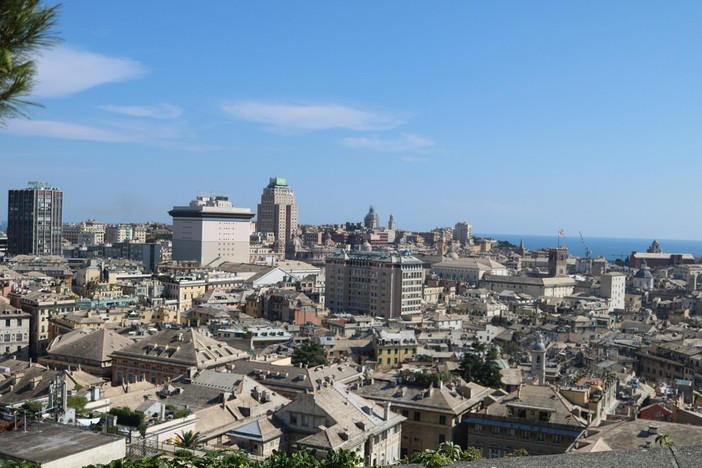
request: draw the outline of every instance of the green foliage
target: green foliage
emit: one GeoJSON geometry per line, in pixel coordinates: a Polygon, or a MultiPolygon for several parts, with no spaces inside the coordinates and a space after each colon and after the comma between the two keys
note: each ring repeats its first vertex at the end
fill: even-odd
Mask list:
{"type": "Polygon", "coordinates": [[[125,407],[123,408],[114,408],[110,409],[109,413],[117,416],[117,423],[123,425],[134,427],[138,427],[144,424],[144,414],[132,410],[129,408],[125,407]]]}
{"type": "Polygon", "coordinates": [[[416,463],[422,464],[428,468],[432,468],[444,466],[452,464],[454,461],[453,459],[443,454],[436,450],[426,449],[423,451],[419,452],[412,457],[411,462],[416,463]]]}
{"type": "Polygon", "coordinates": [[[20,408],[27,414],[28,418],[33,419],[38,419],[42,414],[44,406],[42,402],[36,400],[32,400],[25,403],[20,408]]]}
{"type": "Polygon", "coordinates": [[[669,435],[665,434],[660,434],[655,438],[655,442],[661,446],[667,448],[671,448],[675,446],[675,444],[672,440],[669,435]]]}
{"type": "Polygon", "coordinates": [[[259,461],[252,461],[247,453],[239,450],[231,451],[208,451],[204,456],[196,456],[189,450],[181,449],[174,453],[175,458],[170,458],[159,455],[134,460],[126,458],[114,461],[108,464],[92,465],[84,468],[178,468],[182,467],[195,468],[354,468],[360,465],[363,460],[355,451],[347,450],[330,451],[324,460],[317,458],[315,450],[308,450],[302,448],[290,455],[280,451],[275,451],[269,458],[259,461]]]}
{"type": "Polygon", "coordinates": [[[450,379],[450,375],[442,372],[413,372],[407,369],[402,371],[402,377],[403,381],[418,386],[425,387],[438,386],[439,382],[449,383],[450,379]]]}
{"type": "Polygon", "coordinates": [[[354,468],[360,465],[363,461],[361,457],[357,452],[349,450],[345,450],[333,450],[327,454],[326,458],[322,464],[323,468],[354,468]]]}
{"type": "Polygon", "coordinates": [[[490,359],[485,358],[476,352],[465,352],[460,363],[458,372],[465,381],[478,383],[480,385],[492,388],[501,388],[502,384],[501,379],[501,373],[497,363],[490,359]]]}
{"type": "Polygon", "coordinates": [[[69,408],[75,408],[78,413],[81,413],[84,409],[88,402],[87,397],[74,395],[67,398],[67,404],[69,408]]]}
{"type": "Polygon", "coordinates": [[[185,409],[182,409],[174,411],[174,419],[184,418],[190,415],[191,414],[190,410],[185,409]]]}
{"type": "Polygon", "coordinates": [[[293,351],[291,360],[293,365],[297,365],[301,364],[305,366],[312,367],[320,365],[325,365],[328,363],[325,357],[323,346],[318,342],[320,341],[308,339],[297,346],[293,351]]]}
{"type": "Polygon", "coordinates": [[[36,73],[36,66],[34,59],[39,50],[55,45],[59,40],[51,34],[58,11],[58,6],[48,7],[41,5],[39,0],[1,0],[0,5],[0,127],[4,126],[7,119],[25,115],[24,109],[28,106],[35,105],[22,97],[29,95],[33,87],[36,73]]]}
{"type": "Polygon", "coordinates": [[[199,446],[202,442],[200,434],[201,433],[190,430],[191,431],[186,431],[176,436],[175,445],[179,447],[186,448],[195,448],[199,446]]]}
{"type": "Polygon", "coordinates": [[[4,460],[0,460],[0,468],[37,468],[41,465],[26,461],[4,460]]]}
{"type": "Polygon", "coordinates": [[[525,448],[519,448],[507,454],[506,456],[511,458],[520,457],[524,457],[529,455],[528,450],[525,448]]]}
{"type": "Polygon", "coordinates": [[[474,447],[470,447],[463,451],[458,444],[448,441],[440,444],[436,450],[427,449],[416,454],[411,460],[411,462],[424,464],[425,467],[432,468],[450,465],[459,460],[472,461],[478,460],[482,458],[480,452],[474,447]]]}
{"type": "MultiPolygon", "coordinates": [[[[461,456],[461,460],[470,461],[480,460],[482,457],[481,452],[475,447],[469,447],[463,451],[461,456]]],[[[525,449],[516,449],[515,453],[521,450],[525,451],[525,455],[529,455],[528,454],[525,449]]]]}

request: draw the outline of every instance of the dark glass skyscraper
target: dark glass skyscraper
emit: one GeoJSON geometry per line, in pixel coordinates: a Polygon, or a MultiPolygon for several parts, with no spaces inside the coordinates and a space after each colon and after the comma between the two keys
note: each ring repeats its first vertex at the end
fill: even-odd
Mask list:
{"type": "Polygon", "coordinates": [[[8,204],[8,252],[10,256],[23,254],[38,255],[62,255],[62,192],[58,189],[45,182],[29,182],[28,187],[23,189],[9,189],[8,204]]]}

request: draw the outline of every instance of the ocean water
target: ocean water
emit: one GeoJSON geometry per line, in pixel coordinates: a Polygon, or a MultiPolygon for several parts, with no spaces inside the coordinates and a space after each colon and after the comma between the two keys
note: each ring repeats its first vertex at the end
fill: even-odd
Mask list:
{"type": "MultiPolygon", "coordinates": [[[[649,247],[654,239],[621,238],[585,237],[583,242],[579,236],[566,236],[559,239],[557,235],[545,236],[485,233],[481,234],[475,233],[474,237],[483,237],[510,242],[518,246],[522,239],[526,248],[530,250],[536,250],[543,247],[556,247],[560,241],[560,247],[567,247],[571,256],[585,256],[585,245],[590,249],[593,257],[601,256],[611,260],[619,258],[624,258],[630,255],[632,251],[645,252],[649,247]]],[[[702,257],[702,240],[679,240],[657,239],[663,253],[687,253],[692,254],[696,257],[702,257]]]]}

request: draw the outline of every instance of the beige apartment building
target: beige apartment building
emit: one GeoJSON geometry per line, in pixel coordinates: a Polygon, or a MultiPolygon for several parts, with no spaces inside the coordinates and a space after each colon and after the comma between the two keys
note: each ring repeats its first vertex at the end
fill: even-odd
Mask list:
{"type": "Polygon", "coordinates": [[[407,418],[402,424],[401,457],[411,457],[416,453],[428,449],[435,450],[438,445],[444,442],[465,443],[467,431],[467,418],[473,412],[481,408],[483,400],[495,390],[472,383],[466,383],[461,380],[461,384],[452,383],[448,384],[439,383],[439,387],[421,386],[404,379],[393,380],[367,379],[362,385],[353,387],[354,392],[379,404],[391,403],[393,411],[407,418]]]}
{"type": "Polygon", "coordinates": [[[340,250],[326,258],[326,307],[335,312],[344,312],[377,316],[381,316],[387,319],[408,318],[421,314],[422,291],[424,280],[423,263],[409,252],[385,251],[352,251],[340,250]]]}
{"type": "Polygon", "coordinates": [[[549,277],[532,277],[512,276],[484,275],[480,283],[480,287],[499,293],[503,291],[508,290],[529,295],[533,297],[565,297],[573,294],[575,286],[575,280],[569,276],[549,277]]]}
{"type": "Polygon", "coordinates": [[[287,242],[298,229],[298,208],[293,190],[289,187],[285,178],[281,177],[271,177],[268,186],[264,188],[257,210],[256,230],[261,233],[273,232],[275,239],[274,250],[280,256],[284,255],[287,242]]]}

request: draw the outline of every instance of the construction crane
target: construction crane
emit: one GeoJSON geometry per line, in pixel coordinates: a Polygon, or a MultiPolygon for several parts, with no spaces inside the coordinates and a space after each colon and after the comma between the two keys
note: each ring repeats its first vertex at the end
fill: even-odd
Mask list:
{"type": "Polygon", "coordinates": [[[584,238],[581,231],[579,231],[579,234],[581,242],[584,248],[585,256],[587,258],[591,258],[591,251],[585,242],[584,238]]]}

